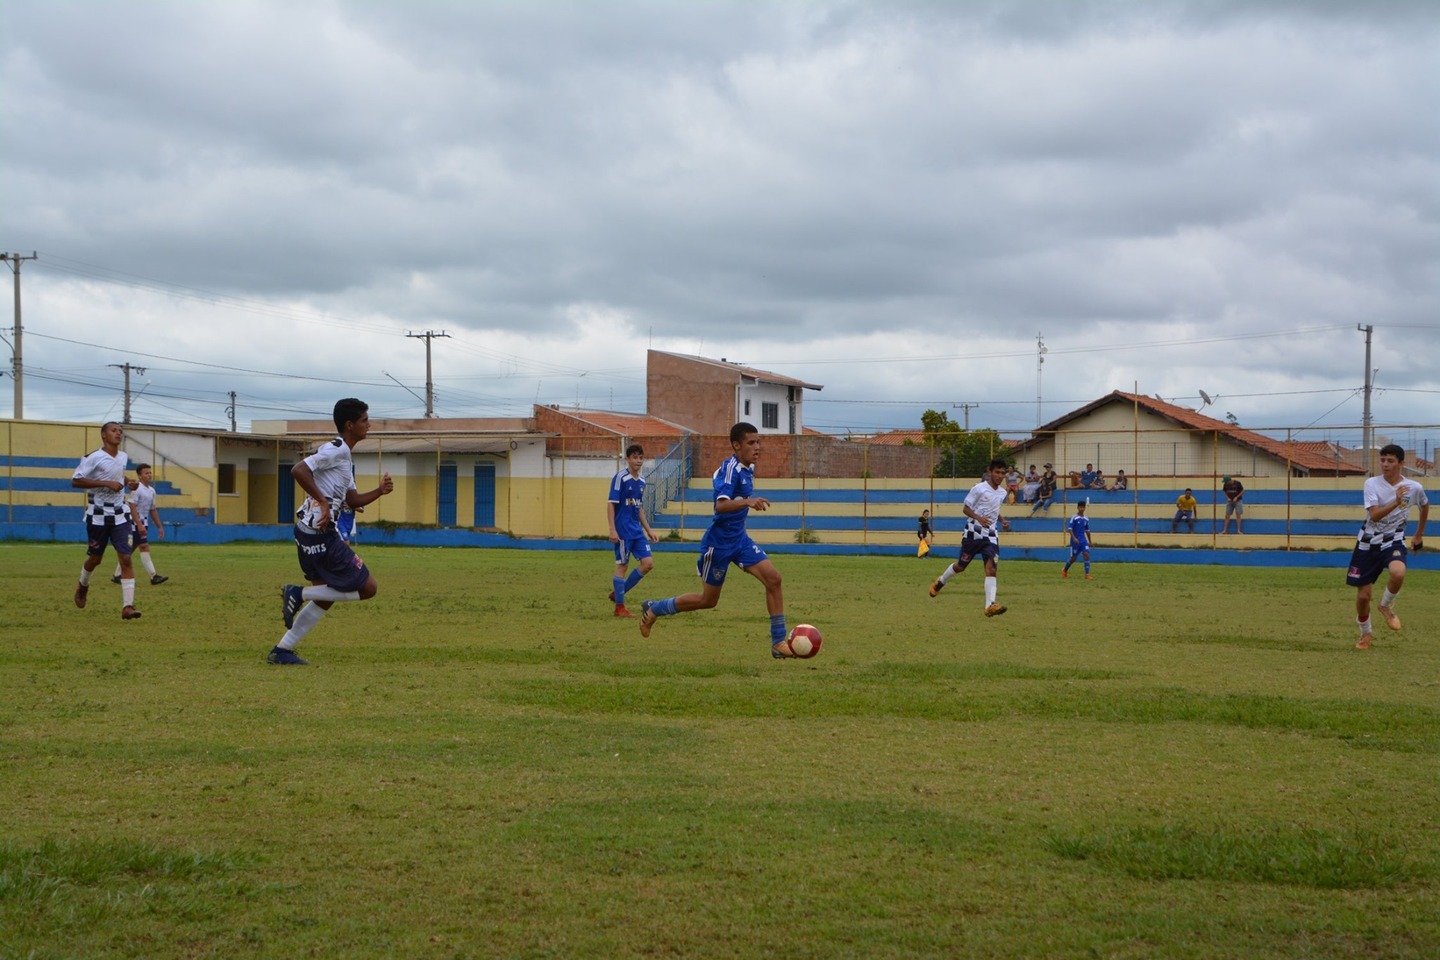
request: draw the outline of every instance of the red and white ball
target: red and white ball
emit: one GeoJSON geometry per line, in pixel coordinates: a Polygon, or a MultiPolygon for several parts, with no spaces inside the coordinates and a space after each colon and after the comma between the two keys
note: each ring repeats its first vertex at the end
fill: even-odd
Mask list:
{"type": "Polygon", "coordinates": [[[810,658],[815,656],[820,650],[822,643],[822,637],[820,632],[815,626],[808,624],[799,624],[793,628],[788,638],[792,652],[799,658],[810,658]]]}

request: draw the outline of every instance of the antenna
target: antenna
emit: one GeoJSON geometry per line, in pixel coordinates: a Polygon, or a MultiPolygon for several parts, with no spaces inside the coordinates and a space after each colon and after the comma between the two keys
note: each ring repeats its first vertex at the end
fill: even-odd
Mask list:
{"type": "Polygon", "coordinates": [[[1213,398],[1202,389],[1200,389],[1199,393],[1202,400],[1202,409],[1206,406],[1213,404],[1215,398],[1213,398]]]}

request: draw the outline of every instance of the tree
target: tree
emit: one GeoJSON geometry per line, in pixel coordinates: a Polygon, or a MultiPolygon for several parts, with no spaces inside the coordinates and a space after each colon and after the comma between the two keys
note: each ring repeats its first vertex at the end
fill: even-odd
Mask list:
{"type": "Polygon", "coordinates": [[[936,449],[937,454],[933,474],[937,477],[979,477],[984,474],[991,459],[999,455],[1002,448],[1001,439],[996,431],[989,429],[966,431],[943,411],[927,410],[921,416],[925,444],[936,449]]]}

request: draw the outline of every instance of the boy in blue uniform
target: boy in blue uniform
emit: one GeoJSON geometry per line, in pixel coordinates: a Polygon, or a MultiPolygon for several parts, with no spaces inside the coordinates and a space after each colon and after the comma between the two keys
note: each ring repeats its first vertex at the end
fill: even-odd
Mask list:
{"type": "Polygon", "coordinates": [[[740,422],[731,427],[730,436],[733,453],[713,475],[714,518],[702,541],[697,571],[702,580],[702,591],[661,600],[644,600],[639,625],[641,635],[648,638],[657,618],[683,612],[712,608],[717,605],[730,564],[734,564],[763,583],[770,620],[771,655],[778,659],[795,657],[786,636],[781,576],[759,545],[749,538],[744,522],[750,509],[768,510],[769,500],[753,496],[753,469],[761,447],[759,432],[751,423],[740,422]]]}
{"type": "Polygon", "coordinates": [[[294,466],[290,473],[308,496],[297,513],[293,532],[301,571],[312,586],[286,585],[282,587],[282,615],[287,631],[266,657],[268,663],[279,665],[304,665],[308,663],[293,651],[335,602],[367,600],[378,593],[378,582],[361,559],[342,538],[335,523],[342,510],[362,507],[393,491],[391,474],[383,474],[379,487],[362,494],[355,488],[352,449],[369,434],[368,405],[356,398],[346,398],[336,402],[332,417],[340,435],[294,466]]]}
{"type": "Polygon", "coordinates": [[[630,444],[625,451],[627,467],[613,477],[607,502],[607,513],[610,541],[614,545],[615,565],[610,596],[615,605],[613,614],[617,617],[633,617],[625,606],[625,594],[654,568],[650,544],[659,540],[650,526],[643,507],[646,482],[640,474],[645,459],[642,445],[630,444]],[[632,556],[636,563],[636,569],[626,575],[632,556]]]}
{"type": "Polygon", "coordinates": [[[1089,531],[1089,523],[1086,513],[1088,500],[1078,502],[1076,512],[1067,523],[1071,554],[1062,571],[1062,578],[1068,578],[1068,571],[1078,557],[1083,556],[1083,563],[1085,579],[1092,580],[1091,569],[1089,531]]]}

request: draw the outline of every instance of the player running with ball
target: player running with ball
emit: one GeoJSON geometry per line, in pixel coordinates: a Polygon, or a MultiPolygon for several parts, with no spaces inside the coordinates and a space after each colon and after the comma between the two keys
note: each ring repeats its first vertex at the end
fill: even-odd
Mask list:
{"type": "Polygon", "coordinates": [[[1357,623],[1361,632],[1356,649],[1369,649],[1372,641],[1370,610],[1373,587],[1382,573],[1388,573],[1388,580],[1379,604],[1379,611],[1391,630],[1400,631],[1401,623],[1393,607],[1405,579],[1407,556],[1405,534],[1411,506],[1419,506],[1419,519],[1411,544],[1416,551],[1422,550],[1424,532],[1428,518],[1428,498],[1420,484],[1402,475],[1404,448],[1396,444],[1388,444],[1380,450],[1381,476],[1368,478],[1362,490],[1367,517],[1358,535],[1347,576],[1347,584],[1358,588],[1356,598],[1357,623]]]}
{"type": "Polygon", "coordinates": [[[971,561],[977,557],[983,558],[985,569],[985,616],[991,617],[1005,613],[1008,607],[997,603],[999,546],[998,539],[1000,530],[1009,530],[1010,523],[999,515],[1006,498],[1005,479],[1008,464],[1002,459],[996,458],[991,461],[984,480],[974,486],[964,500],[962,513],[968,518],[957,561],[947,567],[929,589],[930,596],[935,598],[953,575],[964,571],[971,561]]]}
{"type": "Polygon", "coordinates": [[[758,430],[747,421],[733,424],[729,435],[733,453],[713,474],[714,515],[711,525],[702,539],[697,571],[702,581],[702,592],[643,602],[638,631],[647,639],[658,618],[701,609],[711,609],[717,605],[731,564],[754,577],[764,586],[769,622],[771,652],[775,659],[795,658],[786,635],[781,575],[761,547],[747,535],[746,520],[749,510],[765,511],[770,501],[753,495],[754,465],[762,447],[758,430]]]}

